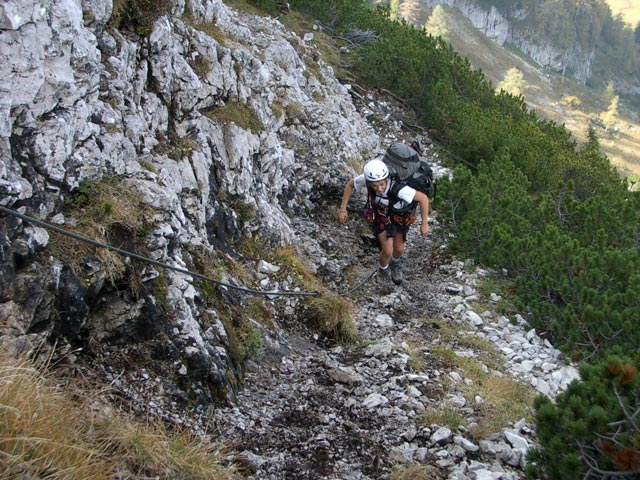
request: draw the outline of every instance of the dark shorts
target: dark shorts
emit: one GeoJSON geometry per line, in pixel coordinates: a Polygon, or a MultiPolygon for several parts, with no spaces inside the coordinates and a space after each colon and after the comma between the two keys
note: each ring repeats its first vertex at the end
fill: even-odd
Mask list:
{"type": "Polygon", "coordinates": [[[406,242],[406,237],[408,230],[409,232],[410,225],[405,225],[407,226],[400,225],[389,218],[383,217],[377,217],[371,225],[372,230],[376,237],[383,232],[387,232],[387,238],[392,238],[398,233],[402,233],[404,239],[406,242]]]}

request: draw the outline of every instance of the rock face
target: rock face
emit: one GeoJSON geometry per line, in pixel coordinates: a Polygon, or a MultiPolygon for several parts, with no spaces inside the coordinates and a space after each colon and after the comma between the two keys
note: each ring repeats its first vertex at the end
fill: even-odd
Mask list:
{"type": "Polygon", "coordinates": [[[531,5],[511,8],[508,16],[504,15],[494,7],[487,8],[472,0],[426,0],[421,3],[428,8],[444,4],[459,10],[471,23],[475,27],[501,46],[507,44],[512,44],[544,68],[561,74],[570,76],[584,85],[590,77],[595,54],[594,47],[586,48],[576,45],[572,45],[567,48],[559,48],[542,38],[538,32],[525,24],[528,14],[527,10],[531,5]]]}
{"type": "MultiPolygon", "coordinates": [[[[452,368],[437,363],[433,352],[440,339],[430,320],[455,323],[466,334],[494,344],[512,367],[507,373],[545,395],[553,396],[576,377],[575,369],[563,364],[560,354],[526,327],[526,320],[474,310],[480,271],[469,274],[465,265],[446,256],[446,239],[434,221],[429,239],[409,238],[408,278],[403,288],[381,297],[369,281],[352,300],[363,343],[340,347],[328,345],[306,326],[305,307],[295,294],[293,279],[272,280],[281,267],[265,260],[250,266],[245,280],[265,292],[290,292],[292,297],[267,299],[271,325],[267,328],[250,307],[250,295],[234,287],[244,283],[227,269],[212,287],[188,272],[196,270],[214,276],[213,262],[242,262],[237,246],[241,239],[259,239],[267,249],[295,244],[299,255],[333,292],[346,292],[345,271],[375,268],[375,250],[355,220],[347,228],[336,224],[335,217],[343,185],[366,160],[379,157],[388,142],[409,138],[393,104],[340,83],[318,54],[314,30],[299,36],[272,19],[232,10],[219,0],[181,0],[151,3],[164,6],[142,31],[123,27],[111,0],[4,1],[0,9],[0,206],[45,222],[44,227],[5,211],[0,218],[0,347],[17,355],[29,353],[84,366],[111,387],[109,395],[128,402],[132,409],[191,427],[195,433],[217,432],[220,439],[239,446],[234,459],[248,464],[253,478],[387,478],[395,465],[424,465],[437,478],[521,479],[527,450],[536,442],[530,425],[520,418],[479,441],[467,429],[423,422],[421,415],[439,402],[462,410],[466,422],[473,425],[483,398],[465,399],[462,386],[471,381],[452,368]],[[261,348],[245,363],[233,357],[233,329],[224,314],[231,312],[261,335],[261,348]],[[66,241],[47,225],[102,237],[103,244],[149,258],[151,262],[66,241]],[[420,371],[410,366],[410,352],[426,364],[420,371]]],[[[446,174],[433,151],[426,150],[438,176],[446,174]]]]}
{"type": "MultiPolygon", "coordinates": [[[[43,2],[4,2],[1,12],[0,204],[46,220],[55,217],[60,227],[70,227],[61,209],[88,185],[118,177],[124,190],[137,192],[153,215],[145,249],[153,259],[180,267],[192,260],[186,251],[201,247],[212,254],[254,231],[271,247],[293,243],[297,235],[285,211],[312,210],[311,190],[335,188],[341,180],[338,173],[350,171],[346,161],[375,153],[380,139],[355,109],[347,87],[336,81],[329,66],[318,60],[312,34],[302,39],[273,19],[246,15],[229,9],[220,1],[177,1],[153,22],[146,37],[118,28],[111,0],[43,2]],[[210,113],[226,105],[241,106],[250,111],[258,129],[219,119],[210,113]],[[239,219],[238,206],[255,213],[249,221],[239,219]],[[219,32],[218,40],[205,32],[219,32]]],[[[105,283],[100,262],[88,258],[84,266],[93,273],[82,281],[66,265],[35,256],[50,244],[47,231],[8,217],[4,250],[2,298],[13,299],[2,306],[20,336],[4,339],[16,351],[32,349],[53,330],[62,334],[70,346],[81,345],[90,337],[105,341],[104,348],[114,342],[149,341],[162,331],[172,338],[170,350],[176,371],[198,371],[196,382],[212,383],[229,392],[225,372],[234,370],[228,358],[209,344],[202,329],[201,295],[186,275],[169,271],[163,291],[168,308],[160,308],[157,293],[130,299],[105,283]],[[61,319],[55,319],[56,305],[74,303],[61,319]],[[167,312],[176,312],[179,318],[174,322],[167,312]],[[31,281],[22,280],[27,269],[31,281]]],[[[150,269],[146,282],[158,277],[159,272],[150,269]]],[[[211,331],[214,343],[223,342],[211,331]]]]}

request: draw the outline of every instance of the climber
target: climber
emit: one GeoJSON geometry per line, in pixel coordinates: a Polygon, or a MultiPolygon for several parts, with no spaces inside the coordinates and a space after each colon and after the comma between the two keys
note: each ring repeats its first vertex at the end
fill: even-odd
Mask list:
{"type": "Polygon", "coordinates": [[[398,286],[403,281],[401,260],[404,253],[406,237],[411,224],[415,221],[415,204],[420,206],[421,221],[420,232],[422,236],[426,236],[429,229],[428,223],[429,197],[423,193],[403,184],[398,184],[390,177],[387,165],[381,160],[372,160],[365,165],[363,173],[349,180],[345,186],[338,216],[339,223],[344,224],[348,221],[347,205],[354,191],[358,192],[367,187],[368,197],[364,212],[365,217],[378,241],[379,249],[379,266],[378,275],[381,283],[385,289],[389,289],[391,279],[398,286]]]}

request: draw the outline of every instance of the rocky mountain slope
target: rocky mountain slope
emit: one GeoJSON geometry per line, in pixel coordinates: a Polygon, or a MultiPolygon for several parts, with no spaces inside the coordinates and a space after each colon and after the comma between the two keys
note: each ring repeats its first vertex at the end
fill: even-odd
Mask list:
{"type": "MultiPolygon", "coordinates": [[[[108,0],[7,1],[0,8],[0,92],[0,205],[70,231],[76,231],[175,268],[169,269],[83,247],[5,211],[0,218],[0,343],[5,351],[54,359],[108,387],[105,398],[143,416],[152,414],[231,444],[230,460],[247,464],[247,478],[389,478],[393,467],[422,468],[425,478],[521,479],[526,451],[536,442],[530,425],[519,416],[488,432],[472,435],[492,402],[472,387],[481,379],[513,379],[551,397],[577,375],[520,317],[506,318],[492,311],[500,298],[479,294],[479,278],[487,273],[449,257],[436,213],[427,239],[409,236],[406,284],[383,296],[373,279],[349,295],[360,341],[338,346],[312,328],[295,278],[277,279],[241,253],[242,240],[258,241],[266,251],[290,244],[332,293],[344,293],[375,269],[375,248],[357,218],[344,228],[335,221],[342,186],[366,160],[379,156],[389,141],[412,138],[392,101],[339,82],[317,52],[318,31],[294,34],[276,20],[233,10],[218,0],[176,0],[141,34],[114,22],[114,4],[108,0]],[[261,348],[241,366],[233,357],[230,338],[238,324],[260,332],[261,348]],[[251,294],[232,287],[243,285],[292,295],[266,299],[270,322],[260,323],[250,306],[251,294]],[[217,277],[225,285],[211,288],[183,269],[217,277]],[[427,415],[432,412],[456,412],[461,428],[427,415]],[[480,369],[473,379],[461,358],[480,369]],[[496,345],[495,360],[486,360],[490,345],[496,345]]],[[[425,152],[440,174],[446,174],[433,150],[425,152]]]]}
{"type": "Polygon", "coordinates": [[[510,46],[512,50],[518,50],[538,68],[546,72],[553,72],[573,78],[579,83],[584,85],[592,74],[595,53],[593,44],[560,46],[550,37],[541,33],[541,28],[535,26],[539,15],[539,6],[531,3],[515,2],[485,2],[477,0],[424,0],[419,2],[401,2],[400,13],[410,10],[412,16],[408,20],[419,26],[425,25],[436,6],[444,6],[459,12],[465,18],[482,34],[501,47],[510,46]]]}
{"type": "MultiPolygon", "coordinates": [[[[525,399],[534,392],[554,396],[578,375],[574,368],[563,363],[561,354],[530,330],[522,317],[508,318],[495,312],[501,297],[479,293],[480,282],[490,273],[456,260],[446,253],[447,234],[439,226],[436,213],[428,238],[421,238],[415,228],[409,235],[406,257],[406,282],[384,295],[374,277],[350,295],[361,340],[354,345],[328,345],[300,326],[298,317],[262,355],[248,364],[245,388],[239,394],[237,403],[217,410],[212,417],[216,432],[242,452],[232,455],[248,465],[248,478],[355,479],[388,478],[392,470],[409,478],[490,479],[523,479],[526,453],[536,442],[532,425],[521,417],[511,418],[500,428],[477,436],[470,433],[486,420],[487,411],[510,407],[480,395],[505,380],[525,399]],[[459,359],[466,359],[487,374],[474,378],[460,361],[449,362],[444,351],[459,359]],[[442,422],[448,412],[459,412],[459,428],[428,419],[436,417],[442,422]],[[482,390],[476,382],[494,386],[482,390]]],[[[299,227],[324,246],[321,258],[339,263],[339,273],[355,268],[361,281],[375,265],[376,249],[364,233],[362,218],[344,227],[335,222],[338,207],[328,202],[311,223],[303,222],[299,227]]],[[[382,138],[403,138],[402,122],[387,122],[380,131],[382,138]]],[[[377,108],[386,109],[391,119],[399,117],[391,102],[378,101],[377,108]]],[[[347,291],[341,273],[332,286],[337,293],[347,291]]],[[[501,393],[507,403],[515,398],[506,389],[501,393]]],[[[437,168],[438,158],[433,151],[428,155],[437,168]]]]}

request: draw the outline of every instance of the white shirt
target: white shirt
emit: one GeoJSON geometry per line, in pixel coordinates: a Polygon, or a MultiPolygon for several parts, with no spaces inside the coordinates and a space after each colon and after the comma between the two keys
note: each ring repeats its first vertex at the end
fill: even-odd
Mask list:
{"type": "MultiPolygon", "coordinates": [[[[398,191],[398,201],[393,206],[394,209],[400,210],[414,201],[416,190],[409,186],[405,186],[398,191]]],[[[387,183],[386,189],[383,194],[376,193],[375,197],[373,201],[377,204],[388,208],[389,200],[387,196],[393,182],[393,179],[387,183]]],[[[356,192],[359,192],[366,187],[366,181],[363,173],[354,178],[354,188],[356,192]]]]}

